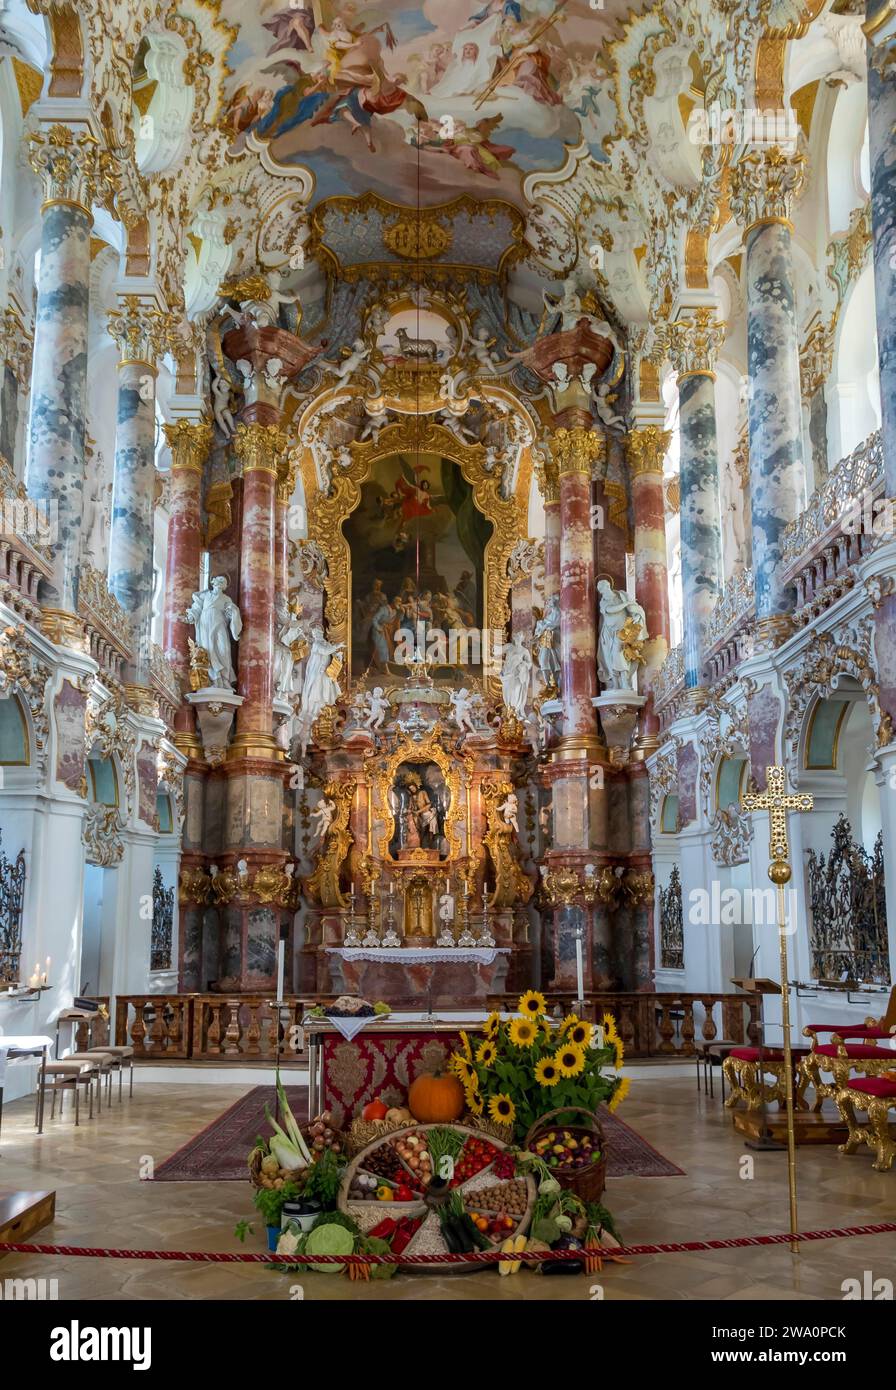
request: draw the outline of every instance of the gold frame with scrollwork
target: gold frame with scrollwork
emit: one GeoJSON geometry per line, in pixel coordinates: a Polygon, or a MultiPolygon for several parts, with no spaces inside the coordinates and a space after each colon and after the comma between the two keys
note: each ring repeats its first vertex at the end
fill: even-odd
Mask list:
{"type": "MultiPolygon", "coordinates": [[[[483,629],[504,629],[510,620],[508,563],[516,541],[527,534],[527,514],[531,459],[529,449],[525,450],[515,496],[509,500],[501,497],[499,470],[489,474],[485,468],[485,448],[481,445],[462,445],[451,432],[428,417],[408,413],[381,431],[377,441],[351,445],[352,464],[335,473],[329,498],[318,493],[314,459],[309,449],[302,449],[301,468],[308,519],[308,535],[321,549],[328,563],[324,579],[325,609],[329,640],[346,643],[346,681],[351,687],[351,552],[342,530],[343,524],[360,502],[361,490],[377,461],[406,452],[436,453],[458,465],[465,480],[472,486],[474,504],[492,524],[493,532],[485,547],[483,613],[483,629]]],[[[484,682],[485,694],[497,697],[500,687],[499,674],[491,673],[484,682]]],[[[318,398],[302,420],[318,409],[326,395],[318,398]]]]}
{"type": "Polygon", "coordinates": [[[460,829],[466,817],[465,807],[461,805],[461,789],[465,787],[468,797],[473,769],[472,759],[468,756],[459,756],[446,752],[441,743],[441,726],[437,722],[422,739],[403,738],[389,755],[383,758],[371,753],[367,761],[371,763],[371,782],[376,788],[376,798],[369,828],[369,853],[373,852],[373,826],[377,805],[385,828],[378,844],[379,858],[385,863],[397,865],[404,862],[391,857],[389,847],[395,832],[395,818],[390,805],[388,794],[399,766],[404,762],[419,764],[432,761],[439,767],[449,789],[450,803],[445,829],[449,847],[448,857],[438,865],[446,868],[462,858],[460,829]]]}

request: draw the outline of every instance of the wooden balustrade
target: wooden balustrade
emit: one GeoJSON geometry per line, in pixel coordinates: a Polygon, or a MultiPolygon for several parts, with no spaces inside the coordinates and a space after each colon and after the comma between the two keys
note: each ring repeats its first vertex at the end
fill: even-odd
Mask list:
{"type": "MultiPolygon", "coordinates": [[[[747,994],[721,994],[709,993],[683,994],[668,992],[585,992],[585,1017],[599,1024],[604,1013],[612,1014],[627,1057],[675,1056],[689,1057],[695,1054],[698,1025],[695,1016],[695,1005],[703,1007],[704,1015],[699,1027],[701,1042],[720,1038],[738,1042],[755,1042],[758,1036],[759,1000],[747,994]]],[[[544,995],[552,1012],[558,1005],[564,1015],[575,1008],[575,994],[545,990],[544,995]]],[[[488,996],[489,1007],[515,1012],[518,996],[510,994],[488,996]]]]}
{"type": "MultiPolygon", "coordinates": [[[[276,1060],[277,1032],[275,1012],[267,995],[140,995],[117,996],[115,1015],[115,1042],[133,1045],[135,1058],[145,1061],[197,1060],[229,1063],[276,1060]]],[[[650,992],[590,992],[586,994],[586,1018],[599,1023],[605,1011],[613,1015],[628,1057],[689,1057],[695,1054],[698,1031],[701,1042],[720,1038],[740,1042],[756,1042],[758,1035],[759,999],[746,994],[650,992]],[[704,1009],[699,1024],[694,1006],[704,1009]]],[[[333,996],[285,997],[281,1056],[293,1060],[305,1058],[304,1037],[289,1034],[314,1002],[328,1002],[333,996]]],[[[564,1015],[573,1010],[576,998],[571,992],[544,991],[551,1012],[558,1005],[564,1015]]],[[[489,996],[488,1007],[515,1013],[518,993],[489,996]]]]}
{"type": "MultiPolygon", "coordinates": [[[[115,1038],[118,1045],[133,1045],[135,1058],[147,1061],[195,1060],[236,1061],[272,1061],[276,1059],[278,1041],[276,1011],[267,995],[142,995],[116,996],[115,1038]]],[[[284,999],[283,1037],[280,1055],[293,1059],[304,1056],[304,1039],[290,1038],[290,1028],[300,1023],[310,1001],[292,996],[284,999]]]]}
{"type": "Polygon", "coordinates": [[[79,1020],[76,1024],[73,1038],[75,1050],[85,1050],[89,1047],[101,1047],[109,1044],[111,1035],[110,996],[91,996],[92,1001],[105,1007],[107,1017],[105,1018],[98,1014],[89,1020],[85,1019],[79,1020]]]}

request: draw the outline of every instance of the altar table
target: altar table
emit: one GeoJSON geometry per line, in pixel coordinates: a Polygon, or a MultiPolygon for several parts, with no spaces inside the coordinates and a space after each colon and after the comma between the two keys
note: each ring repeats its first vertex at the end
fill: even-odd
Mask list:
{"type": "Polygon", "coordinates": [[[459,1047],[461,1028],[470,1036],[483,1033],[484,1014],[449,1018],[393,1014],[384,1020],[373,1019],[349,1042],[329,1019],[307,1018],[303,1021],[309,1056],[309,1116],[313,1117],[322,1110],[330,1110],[337,1128],[350,1123],[369,1101],[381,1098],[389,1106],[405,1105],[408,1087],[418,1074],[444,1067],[452,1051],[459,1047]]]}

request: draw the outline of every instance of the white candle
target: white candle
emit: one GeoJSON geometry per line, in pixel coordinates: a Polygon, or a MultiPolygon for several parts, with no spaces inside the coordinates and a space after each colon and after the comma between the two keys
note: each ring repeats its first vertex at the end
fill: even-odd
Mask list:
{"type": "Polygon", "coordinates": [[[283,1000],[285,960],[285,943],[282,938],[278,942],[277,969],[277,992],[276,1001],[279,1005],[283,1000]]]}
{"type": "Polygon", "coordinates": [[[575,942],[576,954],[577,990],[577,1001],[582,1002],[584,998],[583,961],[582,940],[578,935],[575,942]]]}

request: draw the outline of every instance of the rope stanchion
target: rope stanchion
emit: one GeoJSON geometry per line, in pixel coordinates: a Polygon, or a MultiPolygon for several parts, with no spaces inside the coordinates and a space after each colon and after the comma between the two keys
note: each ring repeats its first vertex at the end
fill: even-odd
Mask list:
{"type": "MultiPolygon", "coordinates": [[[[790,1244],[794,1238],[790,1232],[704,1240],[618,1246],[596,1250],[521,1251],[511,1254],[496,1250],[437,1254],[329,1255],[234,1252],[172,1251],[84,1247],[28,1242],[0,1242],[0,1255],[15,1253],[74,1257],[191,1262],[260,1264],[294,1266],[307,1265],[359,1265],[392,1264],[406,1267],[476,1263],[486,1265],[510,1259],[530,1264],[584,1259],[588,1255],[610,1260],[614,1257],[685,1253],[790,1244]]],[[[896,1222],[881,1222],[857,1226],[796,1233],[797,1242],[850,1238],[896,1232],[896,1222]]]]}

